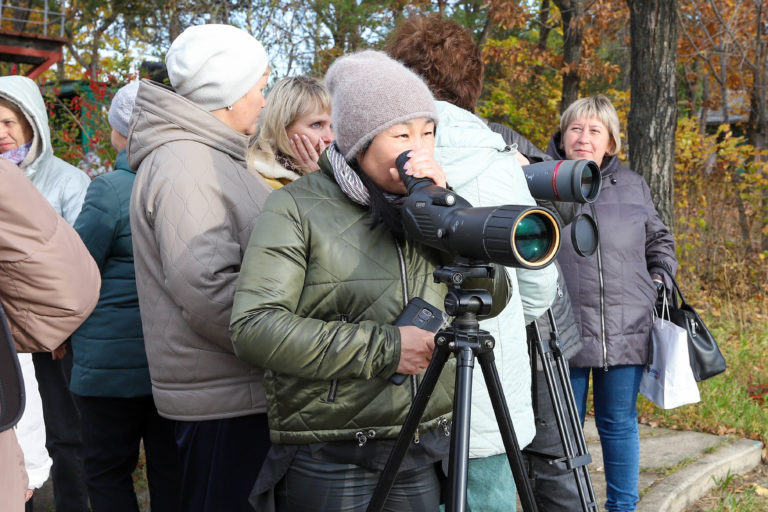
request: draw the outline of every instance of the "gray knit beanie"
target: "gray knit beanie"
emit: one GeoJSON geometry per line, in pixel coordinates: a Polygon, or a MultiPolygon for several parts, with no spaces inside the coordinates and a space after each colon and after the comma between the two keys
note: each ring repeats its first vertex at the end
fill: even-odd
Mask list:
{"type": "Polygon", "coordinates": [[[367,50],[337,59],[330,67],[325,77],[325,82],[331,96],[331,112],[336,144],[347,161],[354,159],[359,151],[377,135],[391,126],[417,118],[429,118],[437,123],[438,115],[432,94],[421,78],[401,64],[380,51],[367,50]]]}
{"type": "Polygon", "coordinates": [[[140,81],[136,80],[129,83],[118,90],[113,97],[108,114],[108,119],[110,124],[117,132],[126,137],[128,136],[130,121],[140,81]]]}
{"type": "Polygon", "coordinates": [[[176,92],[209,111],[216,110],[231,105],[246,94],[261,78],[267,69],[268,63],[267,55],[261,43],[249,33],[234,26],[218,24],[207,24],[188,27],[173,42],[166,55],[166,63],[170,81],[176,92]]]}

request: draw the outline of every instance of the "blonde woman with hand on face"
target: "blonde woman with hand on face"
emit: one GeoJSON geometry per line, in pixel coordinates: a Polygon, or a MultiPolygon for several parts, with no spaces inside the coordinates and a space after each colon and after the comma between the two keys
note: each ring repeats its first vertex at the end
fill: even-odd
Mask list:
{"type": "Polygon", "coordinates": [[[257,170],[273,188],[278,188],[320,168],[318,162],[320,156],[333,140],[333,134],[331,126],[331,102],[329,94],[322,82],[314,78],[306,76],[287,77],[277,82],[268,92],[269,100],[259,119],[257,140],[250,149],[248,159],[249,165],[257,170]]]}

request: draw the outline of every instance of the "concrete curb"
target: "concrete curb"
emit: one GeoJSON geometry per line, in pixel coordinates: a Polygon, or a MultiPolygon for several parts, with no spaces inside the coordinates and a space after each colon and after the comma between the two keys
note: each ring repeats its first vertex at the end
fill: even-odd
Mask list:
{"type": "Polygon", "coordinates": [[[654,483],[640,501],[638,505],[638,512],[680,512],[693,503],[715,486],[714,479],[720,479],[726,476],[729,472],[739,474],[747,473],[759,465],[761,461],[761,442],[745,439],[739,439],[721,446],[711,453],[704,455],[680,470],[654,483]]]}

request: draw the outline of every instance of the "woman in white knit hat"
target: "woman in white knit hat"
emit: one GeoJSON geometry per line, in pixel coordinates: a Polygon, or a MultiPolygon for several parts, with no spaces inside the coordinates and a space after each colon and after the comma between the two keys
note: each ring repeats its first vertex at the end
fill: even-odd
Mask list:
{"type": "Polygon", "coordinates": [[[321,81],[309,76],[302,75],[282,79],[271,87],[269,93],[270,100],[259,118],[257,140],[250,150],[248,163],[260,173],[273,188],[278,188],[308,173],[319,169],[318,160],[323,151],[333,141],[333,133],[331,127],[331,101],[329,93],[321,81]]]}
{"type": "Polygon", "coordinates": [[[137,172],[130,205],[137,288],[154,400],[160,415],[174,421],[176,440],[183,467],[181,498],[183,511],[251,511],[247,497],[269,446],[262,370],[235,357],[227,329],[242,256],[254,224],[271,189],[261,177],[246,168],[247,149],[265,101],[263,91],[267,83],[268,61],[262,45],[247,32],[228,25],[190,26],[173,42],[165,58],[173,90],[144,79],[139,87],[127,145],[128,162],[137,172]]]}
{"type": "MultiPolygon", "coordinates": [[[[336,140],[321,156],[319,170],[272,193],[255,227],[242,266],[232,316],[231,337],[239,358],[267,368],[265,380],[272,447],[254,488],[253,503],[257,510],[300,511],[365,511],[434,349],[433,333],[412,326],[398,327],[392,325],[410,298],[417,297],[441,306],[447,289],[433,281],[432,273],[444,256],[404,236],[399,207],[406,191],[395,170],[395,157],[409,149],[408,174],[427,177],[444,187],[444,174],[432,156],[437,115],[432,95],[419,77],[379,51],[366,51],[338,59],[325,75],[332,102],[332,116],[336,140]],[[401,387],[388,380],[397,372],[410,376],[401,387]]],[[[447,364],[428,404],[384,509],[401,512],[438,510],[442,460],[448,456],[455,359],[447,364]]],[[[499,310],[506,301],[506,279],[493,281],[499,310]]]]}

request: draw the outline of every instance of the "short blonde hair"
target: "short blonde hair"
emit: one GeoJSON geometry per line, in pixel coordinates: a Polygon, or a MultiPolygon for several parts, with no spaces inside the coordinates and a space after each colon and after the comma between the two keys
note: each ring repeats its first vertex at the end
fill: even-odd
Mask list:
{"type": "Polygon", "coordinates": [[[297,159],[291,147],[287,133],[286,128],[301,117],[314,112],[323,112],[330,109],[331,103],[330,95],[322,82],[315,78],[304,75],[284,78],[278,81],[270,90],[267,95],[266,106],[258,117],[256,142],[251,149],[251,153],[262,151],[273,160],[276,153],[282,153],[297,164],[297,159]]]}
{"type": "Polygon", "coordinates": [[[597,119],[607,127],[613,147],[606,153],[611,156],[618,154],[621,148],[620,125],[617,112],[609,99],[605,95],[599,94],[598,95],[580,99],[574,102],[563,112],[560,122],[560,131],[564,134],[567,128],[574,122],[580,119],[591,118],[597,119]]]}

